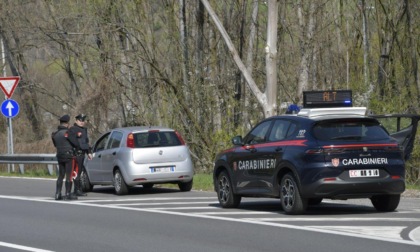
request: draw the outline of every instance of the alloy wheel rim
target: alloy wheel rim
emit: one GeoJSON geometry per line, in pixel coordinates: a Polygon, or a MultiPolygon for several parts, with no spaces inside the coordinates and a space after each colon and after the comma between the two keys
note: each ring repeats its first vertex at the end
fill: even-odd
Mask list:
{"type": "Polygon", "coordinates": [[[290,179],[286,179],[281,189],[282,191],[282,202],[284,207],[288,209],[292,208],[294,204],[295,188],[292,181],[290,179]]]}
{"type": "Polygon", "coordinates": [[[226,203],[228,200],[230,192],[230,187],[226,177],[224,175],[219,181],[219,199],[220,199],[222,203],[226,203]]]}
{"type": "Polygon", "coordinates": [[[115,175],[115,187],[118,192],[120,190],[121,178],[119,173],[117,172],[115,175]]]}

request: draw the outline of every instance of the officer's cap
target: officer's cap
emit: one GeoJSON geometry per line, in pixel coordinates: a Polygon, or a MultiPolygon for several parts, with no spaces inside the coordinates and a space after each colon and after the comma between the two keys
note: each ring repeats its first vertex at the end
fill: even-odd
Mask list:
{"type": "Polygon", "coordinates": [[[60,117],[59,121],[60,119],[60,122],[64,123],[68,123],[70,120],[70,116],[66,114],[67,115],[62,115],[64,116],[60,117]]]}
{"type": "Polygon", "coordinates": [[[80,121],[85,121],[85,120],[87,116],[84,114],[78,114],[75,118],[80,121]]]}

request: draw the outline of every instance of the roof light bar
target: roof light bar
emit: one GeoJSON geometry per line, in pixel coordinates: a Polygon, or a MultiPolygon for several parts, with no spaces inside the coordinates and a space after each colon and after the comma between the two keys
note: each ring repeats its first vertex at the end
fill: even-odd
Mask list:
{"type": "Polygon", "coordinates": [[[330,115],[355,115],[362,116],[366,115],[366,107],[341,107],[337,108],[324,108],[304,109],[300,110],[298,114],[299,116],[303,116],[311,118],[319,116],[330,115]]]}

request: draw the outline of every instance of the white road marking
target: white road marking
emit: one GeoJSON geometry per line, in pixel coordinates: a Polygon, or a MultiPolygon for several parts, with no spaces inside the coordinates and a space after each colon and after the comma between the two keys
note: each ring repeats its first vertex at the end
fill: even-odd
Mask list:
{"type": "Polygon", "coordinates": [[[167,198],[161,197],[163,198],[134,198],[114,199],[105,199],[87,200],[83,200],[83,202],[117,202],[136,201],[158,201],[177,200],[202,200],[208,200],[212,199],[213,200],[218,198],[214,197],[187,197],[189,198],[181,197],[172,197],[174,198],[166,197],[167,198]]]}
{"type": "Polygon", "coordinates": [[[0,247],[7,247],[20,250],[35,252],[52,252],[54,251],[40,249],[26,246],[19,245],[10,243],[2,242],[0,240],[0,247]]]}
{"type": "Polygon", "coordinates": [[[182,201],[184,202],[172,202],[154,203],[133,203],[119,204],[115,204],[113,205],[120,206],[147,206],[164,205],[185,205],[204,204],[211,204],[220,203],[217,201],[210,201],[204,202],[206,201],[200,202],[188,202],[182,201]]]}
{"type": "Polygon", "coordinates": [[[409,238],[414,241],[420,243],[420,226],[412,230],[409,234],[409,238]]]}
{"type": "MultiPolygon", "coordinates": [[[[200,218],[216,220],[235,222],[252,224],[275,227],[287,228],[296,230],[309,231],[330,234],[347,236],[359,238],[377,240],[381,241],[412,245],[420,247],[420,242],[416,241],[411,241],[393,238],[381,237],[376,234],[366,234],[352,233],[345,230],[336,230],[322,229],[321,227],[301,226],[297,226],[281,223],[271,222],[267,222],[256,220],[250,220],[238,218],[232,218],[220,216],[216,216],[195,214],[181,212],[167,211],[163,209],[137,208],[111,205],[101,205],[83,202],[84,201],[64,201],[63,203],[76,205],[96,207],[100,208],[117,209],[132,211],[143,212],[157,213],[180,216],[200,218]]],[[[56,201],[40,199],[36,199],[28,197],[14,196],[6,196],[0,195],[0,198],[30,201],[49,203],[62,203],[62,201],[56,201]]],[[[384,228],[394,228],[392,227],[381,227],[384,228]]],[[[356,227],[360,229],[360,226],[356,227]]]]}
{"type": "Polygon", "coordinates": [[[401,232],[407,227],[405,226],[306,226],[309,227],[319,229],[334,230],[334,231],[354,233],[355,234],[369,236],[379,236],[384,238],[397,239],[404,240],[401,236],[401,232]]]}
{"type": "MultiPolygon", "coordinates": [[[[236,211],[223,212],[219,211],[221,212],[190,212],[191,214],[202,215],[256,215],[269,214],[273,214],[273,212],[259,211],[240,211],[242,212],[236,211]]],[[[257,218],[253,219],[251,220],[260,220],[257,218]]]]}
{"type": "Polygon", "coordinates": [[[153,208],[144,208],[142,209],[159,210],[186,210],[203,209],[214,209],[219,207],[205,206],[203,207],[169,207],[153,208]]]}

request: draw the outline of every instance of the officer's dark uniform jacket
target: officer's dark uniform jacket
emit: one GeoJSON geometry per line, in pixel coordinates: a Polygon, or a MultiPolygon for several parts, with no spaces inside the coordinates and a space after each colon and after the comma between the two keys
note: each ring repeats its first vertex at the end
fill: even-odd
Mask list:
{"type": "Polygon", "coordinates": [[[54,146],[57,148],[57,154],[56,154],[58,163],[59,162],[66,162],[72,159],[73,155],[73,147],[71,143],[68,139],[68,128],[60,125],[58,127],[56,132],[52,133],[52,138],[54,146]]]}
{"type": "Polygon", "coordinates": [[[69,129],[69,139],[76,147],[76,154],[79,155],[83,155],[89,153],[91,153],[91,148],[89,145],[89,140],[87,130],[87,128],[78,126],[79,125],[75,124],[69,129]]]}

